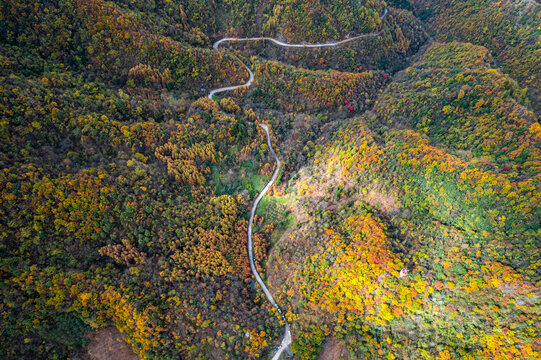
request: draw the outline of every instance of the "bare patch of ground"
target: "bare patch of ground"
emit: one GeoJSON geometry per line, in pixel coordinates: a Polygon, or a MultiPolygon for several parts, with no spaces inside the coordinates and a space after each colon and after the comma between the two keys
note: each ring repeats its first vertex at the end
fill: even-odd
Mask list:
{"type": "Polygon", "coordinates": [[[392,217],[397,215],[400,211],[400,203],[392,193],[386,192],[382,191],[382,190],[378,183],[374,183],[369,189],[367,189],[366,193],[361,195],[361,199],[366,203],[375,208],[381,211],[385,214],[392,217]]]}
{"type": "Polygon", "coordinates": [[[289,279],[293,277],[294,273],[298,270],[296,266],[288,266],[288,264],[295,264],[296,261],[299,261],[299,253],[304,254],[305,250],[311,246],[310,237],[306,236],[299,236],[297,231],[290,229],[284,233],[277,243],[277,246],[273,246],[270,251],[265,271],[267,279],[267,284],[271,293],[277,293],[280,289],[281,284],[283,284],[289,279]]]}
{"type": "Polygon", "coordinates": [[[344,342],[333,337],[328,337],[325,341],[322,351],[317,360],[352,360],[351,356],[344,342]]]}
{"type": "Polygon", "coordinates": [[[123,340],[122,335],[116,327],[109,327],[100,329],[88,336],[90,340],[88,347],[88,354],[91,360],[139,360],[139,357],[134,353],[129,345],[123,340]]]}

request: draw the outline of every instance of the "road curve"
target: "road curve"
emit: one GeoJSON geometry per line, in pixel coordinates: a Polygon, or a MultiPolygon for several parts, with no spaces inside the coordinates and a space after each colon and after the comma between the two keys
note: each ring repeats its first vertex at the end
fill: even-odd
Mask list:
{"type": "Polygon", "coordinates": [[[248,66],[246,66],[243,62],[239,60],[248,72],[249,74],[249,80],[244,84],[216,89],[210,91],[207,98],[211,99],[215,94],[227,91],[231,91],[242,87],[249,87],[252,83],[254,79],[254,77],[253,73],[248,66]]]}
{"type": "MultiPolygon", "coordinates": [[[[361,38],[379,36],[381,31],[372,33],[359,35],[354,37],[334,42],[321,43],[315,44],[294,44],[286,43],[276,39],[268,37],[231,38],[223,38],[217,41],[213,44],[213,48],[217,49],[223,42],[247,41],[266,40],[270,41],[279,46],[294,48],[314,48],[335,47],[361,38]]],[[[247,82],[243,84],[215,89],[209,92],[208,97],[210,100],[216,94],[228,91],[232,91],[244,87],[249,87],[253,83],[254,75],[250,68],[243,62],[238,59],[244,67],[249,72],[249,78],[247,82]]],[[[381,18],[382,20],[388,15],[388,11],[386,8],[381,18]]]]}
{"type": "Polygon", "coordinates": [[[259,284],[270,303],[277,309],[285,323],[285,332],[284,337],[278,350],[273,357],[273,360],[278,360],[281,354],[284,350],[288,349],[291,343],[291,336],[290,327],[285,316],[266,286],[259,274],[255,266],[253,251],[252,229],[253,225],[253,221],[259,202],[276,180],[280,167],[280,161],[275,152],[272,146],[268,126],[265,124],[258,124],[266,133],[267,144],[270,152],[276,163],[275,169],[270,180],[256,198],[252,206],[248,226],[248,252],[251,270],[256,280],[259,284]]]}
{"type": "MultiPolygon", "coordinates": [[[[359,35],[351,38],[344,39],[339,41],[322,43],[308,44],[292,44],[280,41],[274,38],[268,37],[260,37],[238,38],[224,38],[219,40],[213,44],[213,48],[217,49],[219,45],[224,42],[243,41],[250,41],[265,40],[270,41],[279,46],[293,48],[315,48],[334,47],[340,45],[359,39],[367,37],[371,37],[380,35],[381,31],[372,33],[359,35]]],[[[388,11],[389,10],[385,9],[384,13],[381,17],[383,20],[387,15],[388,11]]]]}
{"type": "MultiPolygon", "coordinates": [[[[284,314],[281,309],[275,301],[258,272],[255,266],[253,251],[252,230],[254,217],[259,203],[263,197],[274,183],[278,175],[280,167],[280,161],[275,152],[272,146],[268,126],[265,124],[258,124],[265,132],[269,151],[277,164],[270,180],[256,198],[251,209],[248,227],[248,253],[251,270],[255,278],[268,300],[277,310],[285,324],[284,329],[284,336],[279,347],[271,360],[278,360],[283,352],[289,349],[292,341],[291,335],[290,326],[284,314]]],[[[214,43],[213,48],[218,49],[219,45],[225,42],[231,41],[243,41],[266,40],[270,41],[280,46],[294,48],[314,48],[333,47],[365,37],[378,36],[382,31],[373,33],[360,35],[339,41],[315,44],[293,44],[285,43],[276,39],[267,37],[235,38],[224,38],[214,43]]],[[[215,89],[209,92],[208,97],[210,100],[216,94],[244,87],[248,87],[253,83],[254,77],[253,73],[250,68],[239,59],[241,63],[249,73],[249,78],[247,82],[243,84],[215,89]]],[[[380,19],[386,18],[388,11],[386,8],[380,19]]]]}

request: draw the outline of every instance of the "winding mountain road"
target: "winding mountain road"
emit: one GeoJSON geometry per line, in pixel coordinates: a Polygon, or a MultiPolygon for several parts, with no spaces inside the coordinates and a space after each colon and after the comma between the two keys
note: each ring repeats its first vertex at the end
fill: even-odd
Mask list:
{"type": "Polygon", "coordinates": [[[267,144],[270,152],[276,163],[275,169],[270,180],[257,197],[254,202],[251,210],[248,227],[248,252],[251,270],[270,303],[277,309],[285,323],[285,332],[284,337],[278,350],[273,357],[273,360],[278,360],[282,352],[288,348],[291,343],[291,336],[290,327],[284,314],[272,296],[256,269],[253,254],[252,229],[253,221],[259,202],[276,180],[280,167],[280,161],[275,152],[272,146],[269,130],[267,124],[257,124],[262,127],[266,134],[267,144]]]}
{"type": "MultiPolygon", "coordinates": [[[[251,209],[248,227],[248,253],[251,270],[256,280],[270,303],[275,307],[285,323],[284,330],[284,336],[279,347],[271,360],[278,360],[283,352],[289,349],[292,341],[290,326],[284,314],[281,309],[275,301],[258,272],[255,266],[253,251],[252,230],[254,217],[259,203],[263,197],[274,183],[278,175],[280,167],[280,161],[275,152],[272,146],[268,125],[259,123],[258,125],[265,131],[269,152],[276,162],[276,166],[271,178],[264,188],[256,198],[251,209]]],[[[223,42],[248,41],[265,40],[270,41],[279,46],[294,48],[315,48],[334,47],[362,38],[380,35],[381,31],[360,35],[339,41],[314,44],[289,44],[273,38],[265,37],[235,38],[223,38],[213,44],[213,48],[217,49],[223,42]]],[[[239,59],[241,63],[249,73],[249,78],[247,82],[243,84],[215,89],[209,92],[208,98],[212,100],[213,96],[219,93],[235,90],[244,87],[248,87],[253,83],[254,75],[250,68],[239,59]]],[[[386,8],[381,18],[383,20],[386,16],[388,11],[386,8]]]]}
{"type": "MultiPolygon", "coordinates": [[[[261,40],[265,40],[270,41],[279,46],[293,48],[316,48],[333,47],[347,43],[356,40],[363,38],[376,36],[380,35],[381,31],[367,34],[362,34],[351,38],[347,38],[339,41],[322,43],[308,44],[292,44],[284,42],[274,38],[268,37],[260,37],[238,38],[225,38],[221,39],[213,44],[213,48],[216,49],[224,42],[253,41],[261,40]]],[[[384,13],[381,17],[382,21],[387,15],[388,11],[389,10],[385,9],[384,13]]]]}

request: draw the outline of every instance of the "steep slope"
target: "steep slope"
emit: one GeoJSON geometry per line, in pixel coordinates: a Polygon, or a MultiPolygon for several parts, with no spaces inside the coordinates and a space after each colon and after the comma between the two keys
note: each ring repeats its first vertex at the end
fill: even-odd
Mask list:
{"type": "Polygon", "coordinates": [[[51,69],[63,69],[67,67],[78,72],[87,71],[104,81],[112,81],[119,87],[140,79],[145,79],[157,88],[184,90],[198,90],[205,83],[211,84],[225,80],[238,81],[246,75],[241,65],[228,55],[215,52],[209,49],[195,48],[183,42],[177,42],[165,36],[151,32],[149,27],[137,14],[122,9],[108,2],[97,0],[91,1],[60,1],[47,5],[38,1],[34,3],[10,1],[3,6],[2,12],[6,22],[1,34],[4,46],[4,55],[12,59],[16,69],[24,74],[38,74],[51,69]]]}
{"type": "MultiPolygon", "coordinates": [[[[238,120],[224,118],[217,108],[203,102],[192,105],[189,117],[183,104],[171,97],[164,97],[150,89],[110,89],[105,84],[85,82],[67,71],[22,79],[2,76],[2,128],[0,192],[1,276],[1,357],[45,358],[68,357],[85,342],[83,335],[92,328],[114,325],[122,331],[139,356],[193,356],[212,353],[218,358],[230,352],[241,357],[258,355],[277,327],[267,307],[259,304],[258,295],[248,285],[251,274],[246,253],[246,221],[243,217],[247,210],[249,194],[225,193],[220,176],[231,170],[240,175],[242,164],[252,167],[244,173],[254,180],[264,176],[259,174],[262,157],[257,151],[265,139],[243,120],[253,120],[251,113],[237,115],[238,120]],[[252,344],[244,335],[246,330],[258,337],[252,344]]],[[[266,235],[260,232],[254,236],[255,252],[259,261],[265,259],[266,235]]],[[[230,175],[228,183],[231,188],[242,188],[242,177],[230,175]]]]}
{"type": "Polygon", "coordinates": [[[373,126],[384,132],[391,128],[409,127],[426,134],[434,145],[443,146],[471,163],[477,163],[479,167],[499,173],[507,173],[511,179],[527,178],[540,173],[540,149],[535,115],[526,107],[526,93],[508,76],[502,74],[491,66],[491,58],[486,48],[469,44],[455,43],[433,45],[421,61],[408,69],[390,86],[385,90],[382,101],[373,108],[378,118],[373,120],[373,126]]]}
{"type": "Polygon", "coordinates": [[[378,36],[366,36],[339,47],[323,49],[297,48],[288,48],[278,47],[271,43],[265,41],[244,43],[230,43],[230,47],[240,50],[244,53],[257,55],[266,59],[278,60],[288,64],[310,69],[332,69],[347,72],[354,72],[366,70],[383,70],[393,73],[405,67],[413,54],[417,52],[423,43],[428,39],[421,24],[410,12],[393,8],[386,8],[385,17],[380,19],[381,23],[373,30],[367,31],[346,33],[346,39],[363,34],[378,33],[378,36]]]}
{"type": "MultiPolygon", "coordinates": [[[[38,2],[9,1],[1,4],[0,121],[0,314],[0,358],[78,358],[87,333],[93,328],[116,325],[139,356],[147,358],[211,356],[215,358],[258,356],[278,334],[278,322],[267,305],[261,304],[261,294],[250,287],[251,276],[246,248],[247,213],[249,201],[257,192],[271,162],[264,150],[264,136],[246,122],[257,120],[253,111],[238,111],[235,118],[225,118],[216,102],[194,101],[201,86],[223,80],[241,81],[246,74],[236,58],[208,49],[201,49],[152,33],[137,15],[106,2],[38,2]],[[241,192],[252,184],[251,192],[241,192]]],[[[258,220],[254,243],[258,267],[265,258],[269,231],[258,220]]],[[[229,111],[237,105],[229,101],[229,111]]]]}
{"type": "Polygon", "coordinates": [[[518,0],[496,1],[489,0],[477,1],[424,0],[412,2],[414,10],[419,17],[427,22],[436,39],[444,41],[455,40],[469,42],[487,47],[502,70],[518,81],[523,87],[527,87],[532,106],[539,116],[541,108],[541,5],[537,2],[530,0],[518,0]]]}
{"type": "MultiPolygon", "coordinates": [[[[487,66],[487,49],[469,44],[451,43],[431,45],[420,62],[400,73],[379,98],[373,111],[346,123],[336,123],[318,139],[312,163],[303,167],[284,187],[292,189],[297,202],[292,211],[297,217],[298,225],[285,234],[271,254],[268,271],[274,276],[273,285],[290,301],[289,316],[293,320],[294,350],[302,359],[316,358],[326,337],[343,339],[354,358],[378,357],[397,358],[425,357],[430,358],[518,358],[533,359],[539,356],[535,319],[539,312],[539,199],[538,156],[526,157],[527,169],[518,172],[498,167],[496,159],[488,159],[482,169],[474,157],[459,157],[448,152],[460,153],[463,146],[486,156],[492,152],[484,147],[476,148],[474,142],[446,141],[446,129],[463,126],[462,117],[482,123],[485,138],[499,140],[511,138],[517,149],[509,149],[507,161],[521,165],[522,161],[511,156],[518,148],[534,154],[539,150],[538,124],[532,122],[531,114],[520,103],[519,89],[506,93],[505,76],[487,66]],[[464,84],[461,79],[470,76],[471,88],[490,98],[491,106],[478,113],[477,98],[457,97],[464,84]],[[450,100],[460,116],[448,118],[441,110],[450,100]],[[398,274],[403,265],[410,270],[410,275],[400,278],[398,274]],[[426,121],[421,128],[422,114],[429,114],[436,124],[426,121]],[[276,270],[282,264],[289,264],[286,274],[276,270]],[[512,116],[504,109],[511,109],[521,117],[512,116]],[[518,135],[506,135],[505,131],[516,131],[518,135]],[[408,128],[421,129],[427,136],[408,128]]],[[[461,129],[467,134],[476,128],[461,129]]]]}
{"type": "Polygon", "coordinates": [[[152,23],[156,24],[155,30],[159,31],[176,33],[189,40],[192,35],[204,33],[208,37],[215,37],[219,34],[246,36],[258,34],[268,36],[283,34],[289,42],[313,42],[340,39],[351,33],[367,33],[376,30],[381,24],[380,16],[384,13],[385,3],[379,0],[355,1],[318,0],[314,1],[300,0],[270,0],[258,1],[250,0],[241,2],[235,1],[174,0],[165,2],[117,0],[116,3],[141,13],[152,23]]]}
{"type": "Polygon", "coordinates": [[[273,174],[274,158],[269,155],[270,143],[282,162],[276,181],[258,206],[253,225],[255,266],[285,311],[294,339],[292,349],[297,359],[315,359],[326,337],[346,345],[352,358],[539,358],[539,197],[540,127],[530,108],[535,107],[538,65],[538,6],[530,2],[289,0],[243,1],[66,0],[40,1],[9,0],[0,2],[0,359],[84,358],[88,332],[115,326],[140,358],[226,359],[271,358],[283,322],[254,281],[247,252],[247,231],[250,206],[273,174]],[[255,41],[213,50],[211,42],[224,36],[273,36],[287,42],[322,42],[362,35],[366,35],[333,49],[278,48],[271,42],[255,41]],[[244,83],[250,76],[241,60],[255,72],[253,86],[208,100],[209,89],[244,83]],[[435,44],[409,62],[428,46],[424,25],[411,11],[428,23],[434,37],[474,42],[435,44]],[[268,144],[266,134],[255,123],[269,123],[268,144]],[[404,266],[412,272],[406,277],[397,275],[404,266]]]}

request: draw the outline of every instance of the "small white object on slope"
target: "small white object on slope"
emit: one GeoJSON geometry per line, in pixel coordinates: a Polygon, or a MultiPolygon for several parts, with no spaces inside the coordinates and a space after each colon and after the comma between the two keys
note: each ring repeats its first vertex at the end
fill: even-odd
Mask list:
{"type": "Polygon", "coordinates": [[[404,267],[400,272],[399,276],[400,278],[404,277],[408,275],[409,271],[407,268],[408,267],[404,267]]]}

